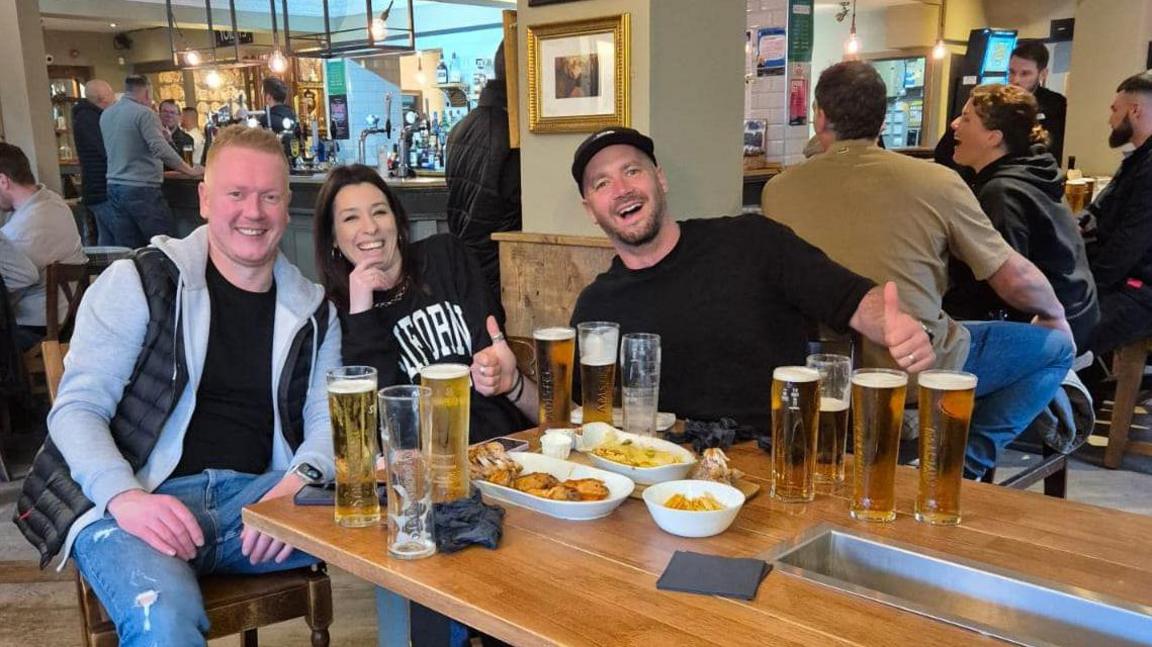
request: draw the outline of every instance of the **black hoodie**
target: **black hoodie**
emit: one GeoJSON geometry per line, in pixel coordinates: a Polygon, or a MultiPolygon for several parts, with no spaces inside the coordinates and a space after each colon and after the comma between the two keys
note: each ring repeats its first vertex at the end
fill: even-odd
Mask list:
{"type": "Polygon", "coordinates": [[[84,204],[89,206],[103,203],[106,199],[106,182],[107,160],[100,125],[101,108],[86,99],[81,99],[72,107],[72,121],[77,155],[81,166],[82,196],[84,204]]]}
{"type": "MultiPolygon", "coordinates": [[[[1026,156],[1000,158],[977,173],[972,183],[974,193],[991,222],[1013,248],[1034,263],[1049,280],[1072,328],[1078,348],[1085,348],[1099,315],[1095,285],[1087,260],[1084,243],[1075,220],[1063,198],[1063,177],[1054,157],[1038,145],[1026,156]]],[[[970,270],[954,260],[951,268],[952,288],[945,297],[944,308],[953,318],[981,320],[1000,317],[1002,311],[1009,320],[1026,321],[1031,317],[1007,306],[985,282],[976,282],[970,270]]]]}

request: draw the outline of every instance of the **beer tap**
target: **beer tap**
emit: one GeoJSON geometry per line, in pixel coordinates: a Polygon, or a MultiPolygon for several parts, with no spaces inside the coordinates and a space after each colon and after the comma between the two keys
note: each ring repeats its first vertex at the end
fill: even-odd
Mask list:
{"type": "Polygon", "coordinates": [[[379,127],[379,117],[371,113],[367,118],[368,127],[364,129],[360,132],[358,146],[358,159],[360,164],[365,164],[365,143],[368,136],[375,134],[384,133],[385,129],[379,127]]]}
{"type": "Polygon", "coordinates": [[[400,157],[398,171],[399,178],[407,178],[415,174],[409,163],[409,156],[413,133],[421,128],[425,122],[425,118],[415,110],[410,110],[405,113],[404,117],[405,125],[401,131],[400,136],[400,157]]]}
{"type": "Polygon", "coordinates": [[[385,124],[384,129],[385,137],[390,140],[392,136],[392,132],[393,128],[391,120],[392,108],[392,100],[393,96],[391,92],[388,92],[385,97],[386,110],[385,111],[385,124]]]}

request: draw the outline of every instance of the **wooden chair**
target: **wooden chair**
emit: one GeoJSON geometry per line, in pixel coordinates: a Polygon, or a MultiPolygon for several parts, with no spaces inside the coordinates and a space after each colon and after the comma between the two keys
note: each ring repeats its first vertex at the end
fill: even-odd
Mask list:
{"type": "Polygon", "coordinates": [[[1130,441],[1128,437],[1139,394],[1144,368],[1149,352],[1152,348],[1152,338],[1145,338],[1120,347],[1113,354],[1113,374],[1116,379],[1116,387],[1108,442],[1105,452],[1104,463],[1106,467],[1114,469],[1119,467],[1125,453],[1129,451],[1145,455],[1152,455],[1152,442],[1142,441],[1130,441]]]}
{"type": "MultiPolygon", "coordinates": [[[[1014,489],[1025,490],[1037,483],[1043,481],[1044,495],[1066,499],[1067,487],[1068,459],[1067,455],[1052,449],[1041,442],[1041,459],[1039,463],[1030,466],[1002,481],[996,482],[996,468],[987,470],[980,481],[1014,489]]],[[[1034,447],[1012,443],[1008,448],[1031,453],[1036,452],[1034,447]]]]}
{"type": "MultiPolygon", "coordinates": [[[[53,263],[47,267],[45,285],[46,295],[46,340],[61,340],[62,333],[70,333],[81,300],[94,275],[88,263],[73,264],[53,263]],[[62,322],[59,314],[61,310],[60,291],[64,292],[66,313],[62,322]]],[[[22,359],[27,382],[33,395],[42,395],[48,393],[46,382],[46,367],[41,352],[41,347],[38,345],[24,352],[22,359]]]]}
{"type": "MultiPolygon", "coordinates": [[[[199,582],[206,612],[211,624],[207,638],[211,639],[241,633],[241,646],[258,647],[258,628],[302,616],[311,630],[311,644],[315,647],[326,647],[329,643],[328,628],[332,621],[331,584],[323,562],[310,567],[259,575],[210,575],[200,578],[199,582]]],[[[115,647],[118,643],[115,626],[96,596],[77,570],[76,582],[81,614],[83,644],[89,647],[115,647]]],[[[63,358],[69,346],[54,339],[41,343],[49,396],[54,403],[63,371],[63,358]]]]}

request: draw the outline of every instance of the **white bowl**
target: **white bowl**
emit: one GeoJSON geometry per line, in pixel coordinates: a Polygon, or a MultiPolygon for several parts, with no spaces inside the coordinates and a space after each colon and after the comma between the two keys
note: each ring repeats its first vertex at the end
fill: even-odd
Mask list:
{"type": "Polygon", "coordinates": [[[595,478],[602,480],[609,490],[608,498],[598,501],[560,501],[541,498],[512,488],[477,479],[471,481],[484,495],[506,503],[534,510],[543,514],[564,520],[590,520],[607,516],[631,494],[636,484],[626,477],[599,469],[534,453],[522,452],[508,452],[508,456],[523,467],[522,475],[537,472],[550,474],[562,481],[570,479],[595,478]]]}
{"type": "MultiPolygon", "coordinates": [[[[624,475],[639,484],[648,485],[682,479],[691,471],[698,461],[693,452],[674,443],[654,437],[650,437],[614,430],[615,440],[631,439],[634,444],[676,454],[681,458],[682,462],[665,466],[642,468],[616,462],[596,455],[592,450],[600,444],[588,446],[589,441],[584,441],[588,457],[596,467],[624,475]]],[[[610,440],[614,434],[605,433],[599,437],[602,442],[610,440]]],[[[585,429],[592,426],[588,424],[585,429]]]]}
{"type": "Polygon", "coordinates": [[[647,488],[643,493],[643,498],[653,519],[660,528],[667,532],[678,536],[695,538],[717,535],[726,530],[734,520],[745,502],[745,495],[735,487],[720,482],[697,480],[680,480],[661,483],[647,488]],[[711,511],[694,511],[678,510],[666,507],[663,503],[677,493],[689,497],[697,497],[710,492],[725,508],[721,510],[711,511]]]}

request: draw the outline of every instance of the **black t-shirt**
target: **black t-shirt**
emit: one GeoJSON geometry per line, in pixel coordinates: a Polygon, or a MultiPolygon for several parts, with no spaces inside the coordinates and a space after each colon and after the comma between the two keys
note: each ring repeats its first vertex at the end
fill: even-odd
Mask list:
{"type": "MultiPolygon", "coordinates": [[[[473,354],[492,344],[486,329],[487,316],[501,317],[500,310],[495,307],[483,274],[478,264],[459,240],[448,234],[440,234],[411,244],[408,260],[415,269],[415,282],[397,303],[386,305],[393,293],[377,293],[374,309],[353,315],[341,313],[343,357],[345,364],[373,366],[377,369],[380,387],[398,384],[419,384],[419,369],[434,363],[455,363],[471,365],[473,354]]],[[[530,423],[505,396],[485,397],[473,390],[471,396],[470,442],[477,442],[530,427],[530,423]]]]}
{"type": "Polygon", "coordinates": [[[844,332],[863,297],[874,284],[842,267],[781,224],[756,214],[736,217],[681,221],[681,237],[675,248],[654,267],[629,271],[617,257],[610,268],[581,293],[571,319],[573,327],[579,322],[599,320],[620,322],[622,332],[650,332],[661,334],[662,359],[659,409],[675,413],[677,417],[710,420],[728,416],[768,433],[772,371],[779,365],[802,365],[817,321],[844,332]]]}
{"type": "Polygon", "coordinates": [[[198,474],[206,469],[229,469],[244,473],[259,474],[265,472],[271,460],[274,420],[272,393],[272,345],[276,298],[275,284],[264,293],[249,292],[234,286],[223,277],[209,259],[206,270],[206,282],[211,304],[211,321],[205,361],[197,393],[196,407],[184,438],[182,455],[172,477],[198,474]]]}

